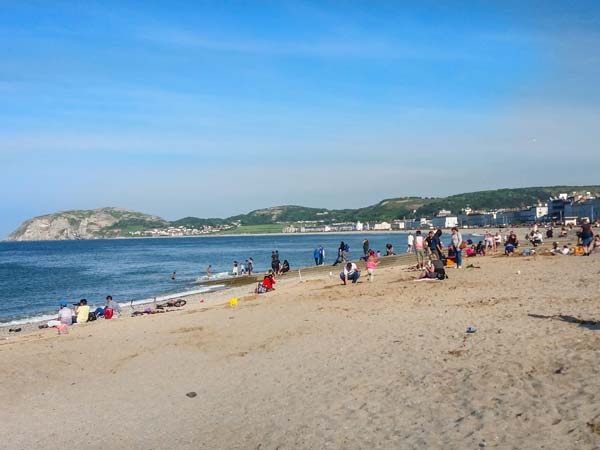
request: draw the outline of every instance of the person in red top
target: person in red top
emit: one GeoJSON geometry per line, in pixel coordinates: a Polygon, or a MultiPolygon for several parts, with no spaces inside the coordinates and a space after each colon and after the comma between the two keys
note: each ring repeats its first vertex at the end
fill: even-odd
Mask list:
{"type": "Polygon", "coordinates": [[[275,284],[276,284],[273,273],[268,273],[264,278],[262,284],[266,289],[268,291],[275,290],[274,285],[275,284]]]}

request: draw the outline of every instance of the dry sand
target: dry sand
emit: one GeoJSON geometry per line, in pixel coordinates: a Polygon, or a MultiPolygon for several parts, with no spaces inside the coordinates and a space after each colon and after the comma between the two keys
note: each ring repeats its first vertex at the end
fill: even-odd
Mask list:
{"type": "Polygon", "coordinates": [[[465,261],[479,264],[481,269],[449,270],[450,279],[440,282],[412,282],[415,273],[400,265],[379,268],[373,284],[363,279],[357,285],[341,286],[338,279],[322,272],[278,282],[276,293],[243,297],[237,307],[204,305],[192,300],[184,309],[164,314],[106,321],[72,327],[69,335],[58,336],[55,330],[44,330],[0,341],[0,410],[1,448],[6,449],[342,449],[600,449],[600,256],[586,257],[488,257],[465,261]],[[477,333],[465,334],[467,326],[477,327],[477,333]]]}

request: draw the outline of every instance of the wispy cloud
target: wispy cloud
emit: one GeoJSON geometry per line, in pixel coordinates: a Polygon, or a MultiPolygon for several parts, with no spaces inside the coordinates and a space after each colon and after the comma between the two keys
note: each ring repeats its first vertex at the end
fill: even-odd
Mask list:
{"type": "Polygon", "coordinates": [[[432,60],[448,60],[473,59],[475,55],[471,53],[425,45],[412,42],[408,45],[402,42],[368,36],[355,36],[351,38],[317,39],[302,42],[286,40],[265,40],[243,37],[232,38],[206,35],[197,32],[175,27],[171,28],[166,27],[161,29],[156,28],[138,31],[136,35],[137,39],[159,45],[216,52],[263,55],[276,57],[280,56],[301,57],[332,58],[397,59],[432,60]]]}

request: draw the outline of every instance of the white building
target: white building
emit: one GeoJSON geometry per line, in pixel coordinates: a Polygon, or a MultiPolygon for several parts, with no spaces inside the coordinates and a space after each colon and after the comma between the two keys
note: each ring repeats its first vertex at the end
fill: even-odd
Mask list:
{"type": "Polygon", "coordinates": [[[364,227],[362,222],[358,221],[356,223],[356,231],[363,231],[363,229],[364,227]]]}
{"type": "Polygon", "coordinates": [[[373,229],[377,231],[387,231],[391,230],[391,224],[387,222],[383,221],[385,222],[377,223],[374,225],[373,229]]]}

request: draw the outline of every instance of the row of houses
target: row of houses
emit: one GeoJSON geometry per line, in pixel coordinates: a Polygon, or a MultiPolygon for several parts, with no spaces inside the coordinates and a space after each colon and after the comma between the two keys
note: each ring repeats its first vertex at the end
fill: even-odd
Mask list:
{"type": "Polygon", "coordinates": [[[196,236],[209,234],[234,228],[234,225],[226,225],[210,226],[206,225],[201,228],[189,228],[184,226],[174,227],[158,228],[150,230],[144,230],[129,232],[129,235],[135,237],[173,237],[196,236]]]}
{"type": "Polygon", "coordinates": [[[464,208],[460,214],[453,215],[451,211],[441,209],[434,218],[405,219],[388,222],[366,223],[359,222],[325,225],[326,224],[291,226],[284,228],[283,232],[288,233],[357,231],[383,231],[446,228],[459,227],[463,228],[476,227],[501,227],[522,224],[542,223],[546,222],[577,225],[583,218],[588,218],[592,223],[600,219],[600,198],[595,198],[589,192],[585,193],[561,194],[557,197],[549,199],[550,202],[519,209],[506,209],[494,211],[474,211],[468,207],[464,208]]]}

